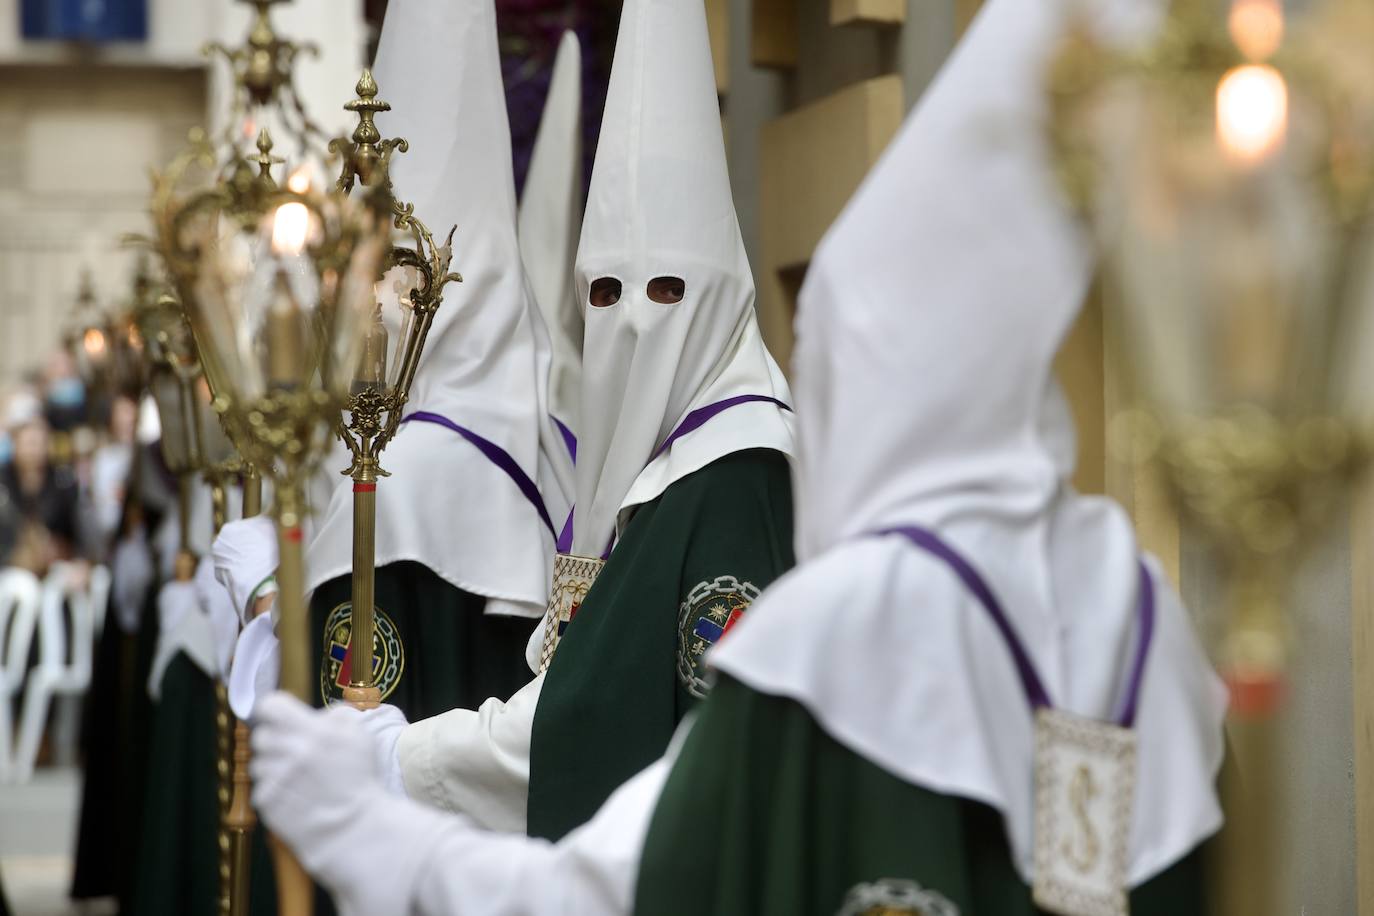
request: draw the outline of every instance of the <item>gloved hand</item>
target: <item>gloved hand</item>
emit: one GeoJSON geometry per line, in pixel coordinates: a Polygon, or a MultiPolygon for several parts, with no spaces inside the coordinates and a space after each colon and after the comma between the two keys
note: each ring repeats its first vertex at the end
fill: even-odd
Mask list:
{"type": "Polygon", "coordinates": [[[395,706],[383,704],[375,709],[362,711],[358,719],[362,727],[373,738],[375,755],[381,780],[389,792],[401,796],[406,796],[399,755],[398,746],[401,734],[409,724],[403,712],[395,706]]]}
{"type": "Polygon", "coordinates": [[[212,556],[216,577],[228,591],[242,623],[246,625],[254,616],[253,604],[267,582],[274,575],[278,561],[278,548],[274,523],[265,515],[227,523],[216,538],[212,547],[212,556]]]}
{"type": "Polygon", "coordinates": [[[216,579],[214,565],[210,557],[206,556],[201,559],[194,578],[194,586],[202,608],[209,619],[211,632],[214,639],[214,652],[218,675],[221,680],[228,680],[234,647],[239,635],[240,622],[227,589],[216,579]]]}
{"type": "Polygon", "coordinates": [[[425,860],[423,851],[436,827],[423,818],[410,830],[408,820],[414,803],[391,796],[380,781],[374,739],[362,724],[363,714],[342,704],[317,711],[280,692],[263,697],[256,709],[252,743],[253,802],[268,827],[290,846],[303,866],[337,897],[344,914],[410,913],[408,894],[397,891],[412,885],[416,871],[425,860]]]}

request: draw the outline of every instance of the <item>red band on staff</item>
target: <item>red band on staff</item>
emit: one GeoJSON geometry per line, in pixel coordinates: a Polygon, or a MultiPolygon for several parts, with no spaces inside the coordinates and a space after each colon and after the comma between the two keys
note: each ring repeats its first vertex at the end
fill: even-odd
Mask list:
{"type": "Polygon", "coordinates": [[[290,541],[300,543],[303,539],[302,529],[298,526],[286,528],[283,533],[286,539],[290,541]]]}
{"type": "Polygon", "coordinates": [[[355,482],[352,490],[356,493],[361,492],[375,492],[376,488],[376,483],[361,483],[355,482]]]}
{"type": "Polygon", "coordinates": [[[1248,677],[1233,675],[1226,678],[1231,700],[1231,712],[1239,718],[1248,719],[1261,719],[1275,715],[1281,706],[1285,691],[1285,685],[1281,678],[1273,677],[1248,677]]]}

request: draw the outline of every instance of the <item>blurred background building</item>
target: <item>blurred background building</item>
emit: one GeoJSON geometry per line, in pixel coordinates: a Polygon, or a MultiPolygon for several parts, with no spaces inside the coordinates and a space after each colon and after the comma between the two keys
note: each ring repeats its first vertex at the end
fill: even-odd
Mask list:
{"type": "MultiPolygon", "coordinates": [[[[81,401],[78,371],[60,348],[87,273],[98,304],[128,296],[135,257],[116,243],[126,233],[147,231],[148,170],[180,149],[189,128],[205,122],[220,90],[200,51],[206,41],[239,39],[248,15],[234,0],[0,0],[0,416],[12,442],[36,414],[62,429],[61,410],[81,401]]],[[[702,0],[707,4],[736,203],[758,283],[761,325],[780,362],[787,365],[796,297],[817,241],[883,150],[978,8],[980,0],[702,0]]],[[[1284,723],[1283,796],[1272,801],[1286,827],[1283,854],[1286,912],[1374,916],[1374,663],[1374,575],[1362,505],[1320,546],[1299,581],[1298,628],[1284,723]]],[[[1221,600],[1208,561],[1149,472],[1111,457],[1109,419],[1125,401],[1113,377],[1102,309],[1089,307],[1066,346],[1059,368],[1080,425],[1080,488],[1113,496],[1132,512],[1147,547],[1161,557],[1205,627],[1221,600]]],[[[584,47],[586,162],[591,163],[617,23],[617,0],[497,0],[518,179],[523,180],[558,39],[565,27],[577,30],[584,47]]],[[[322,54],[298,67],[305,102],[326,127],[342,130],[358,70],[370,59],[387,0],[295,0],[274,11],[280,31],[318,43],[322,54]]],[[[0,787],[0,867],[12,885],[21,885],[15,863],[38,862],[33,843],[63,844],[68,837],[26,830],[24,817],[71,816],[72,792],[50,785],[0,787]]],[[[131,437],[132,420],[111,409],[97,421],[93,441],[50,449],[58,462],[131,437]]],[[[73,531],[60,495],[51,498],[51,526],[69,540],[62,557],[82,557],[91,539],[73,531]]],[[[100,499],[89,464],[72,472],[93,506],[100,499]]]]}

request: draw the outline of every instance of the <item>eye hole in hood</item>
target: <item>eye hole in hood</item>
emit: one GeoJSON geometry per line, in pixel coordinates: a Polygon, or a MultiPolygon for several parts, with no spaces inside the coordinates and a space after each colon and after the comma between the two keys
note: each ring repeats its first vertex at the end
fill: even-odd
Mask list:
{"type": "Polygon", "coordinates": [[[669,276],[662,276],[650,280],[646,288],[646,292],[650,300],[662,304],[676,304],[682,301],[685,295],[686,283],[681,278],[669,276]]]}
{"type": "Polygon", "coordinates": [[[609,307],[618,303],[622,294],[622,282],[614,277],[603,277],[593,281],[590,287],[589,298],[589,303],[592,307],[601,308],[609,307]]]}

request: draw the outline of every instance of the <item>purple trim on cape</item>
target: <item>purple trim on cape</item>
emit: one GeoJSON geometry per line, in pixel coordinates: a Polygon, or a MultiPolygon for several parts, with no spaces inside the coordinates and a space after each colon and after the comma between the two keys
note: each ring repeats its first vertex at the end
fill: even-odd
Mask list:
{"type": "MultiPolygon", "coordinates": [[[[875,532],[876,535],[900,535],[916,546],[946,563],[985,608],[1011,654],[1027,700],[1033,709],[1053,708],[1053,704],[1025,648],[1006,614],[991,589],[979,574],[960,554],[931,531],[913,526],[899,526],[875,532]]],[[[1138,607],[1140,622],[1140,634],[1125,693],[1116,721],[1122,728],[1131,728],[1135,720],[1147,654],[1153,637],[1155,604],[1153,582],[1144,565],[1139,563],[1140,581],[1138,607]]]]}
{"type": "MultiPolygon", "coordinates": [[[[654,452],[649,463],[661,456],[680,438],[700,428],[717,415],[735,406],[746,403],[761,402],[771,403],[783,410],[791,412],[791,407],[776,398],[760,395],[740,395],[709,404],[690,412],[654,452]]],[[[570,513],[557,541],[557,551],[565,555],[571,551],[574,531],[575,506],[570,513]]],[[[613,546],[615,538],[614,532],[600,559],[607,559],[613,546]]]]}
{"type": "Polygon", "coordinates": [[[414,421],[436,424],[455,432],[475,447],[489,460],[512,479],[521,492],[532,505],[551,534],[556,534],[552,520],[536,484],[509,454],[497,444],[439,414],[425,411],[416,411],[403,418],[402,423],[414,421]]]}
{"type": "Polygon", "coordinates": [[[556,417],[551,415],[551,418],[562,436],[566,447],[575,466],[577,455],[577,440],[575,434],[571,431],[569,427],[556,417]]]}

